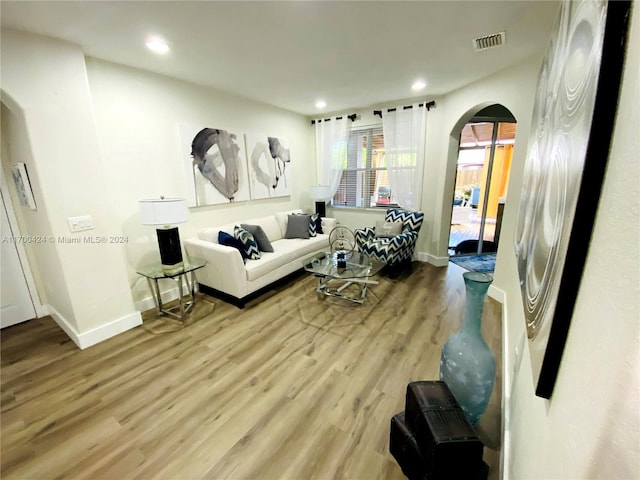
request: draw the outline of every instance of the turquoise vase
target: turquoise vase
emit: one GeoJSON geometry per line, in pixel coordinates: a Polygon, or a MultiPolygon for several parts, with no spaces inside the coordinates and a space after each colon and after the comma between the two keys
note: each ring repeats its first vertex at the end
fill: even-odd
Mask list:
{"type": "Polygon", "coordinates": [[[496,369],[495,357],[483,338],[481,332],[481,321],[483,309],[483,303],[488,289],[493,280],[492,276],[476,272],[465,272],[463,276],[466,289],[466,300],[463,324],[460,331],[448,339],[442,351],[440,366],[440,379],[446,383],[466,415],[472,426],[477,426],[482,415],[486,410],[494,385],[496,369]]]}

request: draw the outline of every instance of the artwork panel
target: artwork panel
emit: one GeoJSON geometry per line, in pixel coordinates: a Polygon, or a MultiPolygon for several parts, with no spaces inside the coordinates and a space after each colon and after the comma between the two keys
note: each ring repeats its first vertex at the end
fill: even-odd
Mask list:
{"type": "Polygon", "coordinates": [[[199,127],[192,125],[180,125],[180,150],[182,154],[187,186],[187,192],[186,196],[189,206],[198,206],[229,203],[250,200],[250,195],[245,147],[242,135],[232,130],[199,127]]]}
{"type": "Polygon", "coordinates": [[[603,1],[595,2],[563,2],[555,30],[540,71],[523,180],[523,190],[514,240],[533,374],[537,395],[550,399],[557,374],[586,256],[610,143],[622,67],[624,37],[626,29],[623,10],[628,8],[628,2],[620,2],[614,6],[603,1]],[[605,76],[600,74],[604,61],[612,63],[605,76]],[[604,85],[610,75],[613,68],[614,86],[604,85]],[[618,35],[605,46],[607,36],[618,35]],[[606,52],[619,60],[607,60],[606,52]]]}
{"type": "Polygon", "coordinates": [[[251,198],[256,199],[272,198],[286,196],[290,196],[292,191],[292,174],[289,142],[284,137],[275,137],[262,134],[255,134],[249,133],[245,135],[247,152],[251,198]]]}
{"type": "Polygon", "coordinates": [[[18,197],[21,205],[27,207],[32,210],[36,210],[36,205],[26,167],[25,163],[14,163],[11,170],[18,197]]]}

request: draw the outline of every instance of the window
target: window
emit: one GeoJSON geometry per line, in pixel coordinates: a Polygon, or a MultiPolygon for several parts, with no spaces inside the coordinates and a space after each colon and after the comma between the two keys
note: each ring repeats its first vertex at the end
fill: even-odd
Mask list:
{"type": "Polygon", "coordinates": [[[334,206],[358,207],[362,208],[375,207],[386,207],[390,205],[396,205],[389,183],[386,166],[383,132],[382,126],[350,131],[347,149],[347,163],[343,171],[339,185],[332,202],[334,206]]]}

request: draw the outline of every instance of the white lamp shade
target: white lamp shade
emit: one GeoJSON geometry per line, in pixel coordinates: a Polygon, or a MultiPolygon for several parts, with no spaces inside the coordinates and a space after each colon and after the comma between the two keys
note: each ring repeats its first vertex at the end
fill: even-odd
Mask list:
{"type": "Polygon", "coordinates": [[[139,201],[140,222],[145,225],[172,225],[186,222],[188,218],[188,211],[186,199],[178,198],[160,198],[156,199],[147,199],[139,201]]]}
{"type": "Polygon", "coordinates": [[[314,200],[321,200],[326,201],[330,199],[330,187],[323,185],[319,185],[310,187],[310,198],[314,200]]]}

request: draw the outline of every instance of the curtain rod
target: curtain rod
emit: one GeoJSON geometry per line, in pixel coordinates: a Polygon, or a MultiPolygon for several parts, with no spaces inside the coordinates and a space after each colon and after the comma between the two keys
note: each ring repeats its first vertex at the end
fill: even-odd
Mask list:
{"type": "MultiPolygon", "coordinates": [[[[317,120],[312,120],[311,123],[313,126],[317,121],[318,123],[323,121],[326,122],[331,121],[331,118],[329,118],[322,120],[323,119],[317,120]]],[[[356,120],[358,117],[358,115],[354,113],[355,114],[347,115],[347,116],[352,122],[356,120]]],[[[337,116],[339,117],[334,117],[338,120],[342,119],[344,117],[342,116],[337,116]]]]}
{"type": "MultiPolygon", "coordinates": [[[[421,103],[417,106],[421,107],[424,105],[427,109],[427,111],[431,111],[429,110],[436,105],[435,101],[432,100],[432,101],[424,103],[425,104],[421,103]]],[[[374,110],[373,112],[374,114],[380,116],[382,119],[382,110],[374,110]]],[[[403,106],[403,110],[405,110],[413,108],[413,105],[403,106]]],[[[386,110],[388,111],[386,112],[392,112],[396,111],[396,108],[390,108],[386,110]]]]}

